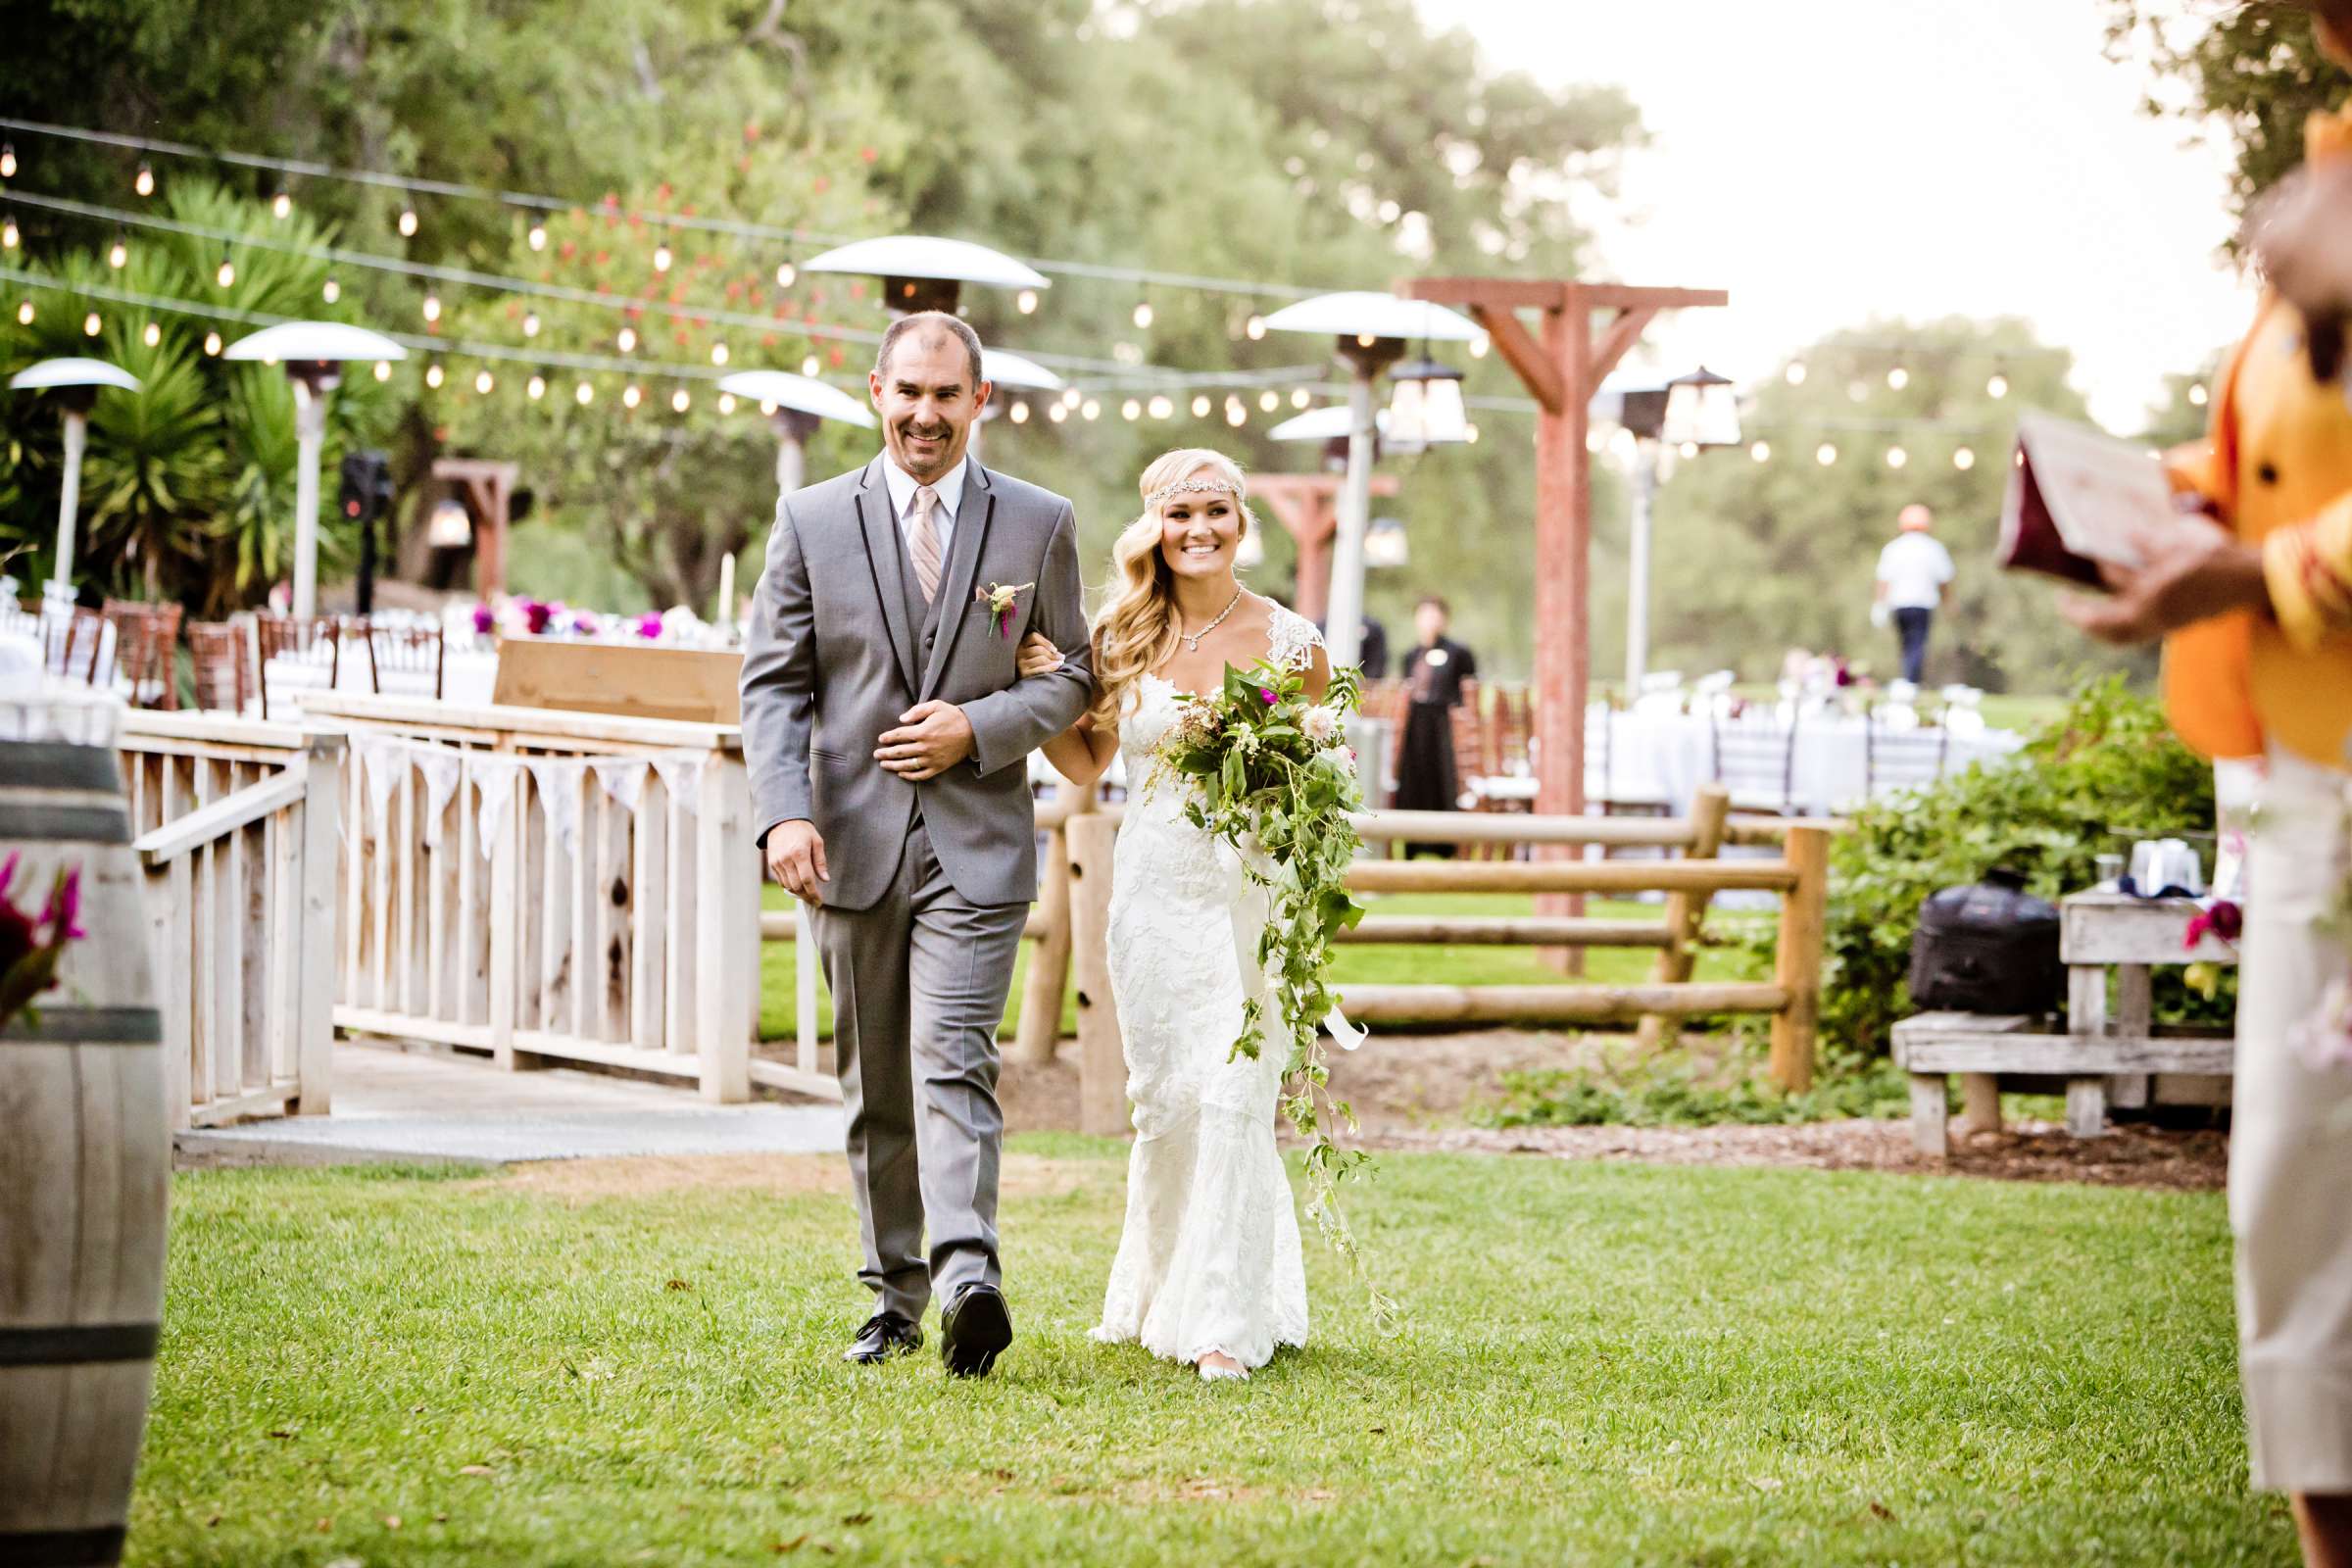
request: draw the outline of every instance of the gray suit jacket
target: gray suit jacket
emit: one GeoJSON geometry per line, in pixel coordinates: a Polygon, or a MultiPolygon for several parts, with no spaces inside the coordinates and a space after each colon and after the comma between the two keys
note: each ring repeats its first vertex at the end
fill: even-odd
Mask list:
{"type": "Polygon", "coordinates": [[[781,821],[808,818],[824,838],[831,879],[821,891],[827,906],[860,910],[877,902],[900,861],[917,801],[940,865],[962,897],[976,905],[1024,904],[1036,895],[1035,829],[1024,762],[1031,752],[1077,720],[1091,700],[1092,679],[1072,506],[1060,496],[970,463],[938,595],[926,612],[877,458],[864,467],[780,498],[749,632],[741,682],[744,745],[760,837],[781,821]],[[961,707],[975,734],[974,757],[922,784],[911,784],[883,769],[872,758],[879,736],[918,702],[936,698],[961,707]],[[1014,665],[1018,643],[1032,629],[1055,642],[1066,662],[1054,674],[1019,679],[1014,665]],[[1001,635],[974,589],[989,584],[1025,585],[1001,635]]]}

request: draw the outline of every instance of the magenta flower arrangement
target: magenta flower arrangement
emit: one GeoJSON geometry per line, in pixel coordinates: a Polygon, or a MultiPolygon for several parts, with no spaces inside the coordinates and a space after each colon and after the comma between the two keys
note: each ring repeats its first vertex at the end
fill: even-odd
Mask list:
{"type": "Polygon", "coordinates": [[[67,945],[87,935],[78,924],[79,868],[61,870],[39,914],[27,915],[9,895],[20,863],[21,851],[0,861],[0,1027],[31,1007],[32,1000],[55,985],[57,964],[67,945]]]}
{"type": "Polygon", "coordinates": [[[496,627],[496,614],[491,606],[485,603],[476,603],[471,612],[471,622],[476,636],[488,636],[496,627]]]}
{"type": "Polygon", "coordinates": [[[634,629],[637,636],[646,640],[659,640],[663,634],[663,622],[660,612],[649,611],[635,620],[634,629]]]}

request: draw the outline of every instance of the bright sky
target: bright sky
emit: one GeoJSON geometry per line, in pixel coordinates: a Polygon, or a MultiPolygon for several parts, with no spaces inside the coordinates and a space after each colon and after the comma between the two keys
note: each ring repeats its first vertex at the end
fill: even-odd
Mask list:
{"type": "MultiPolygon", "coordinates": [[[[2187,146],[2188,126],[2137,113],[2147,74],[2104,59],[2099,0],[1418,0],[1433,25],[1469,27],[1493,63],[1528,69],[1547,83],[1618,82],[1637,102],[1653,142],[1628,159],[1614,208],[1585,215],[1599,232],[1599,276],[1642,284],[1726,287],[1731,307],[1665,317],[1645,340],[1655,362],[1677,371],[1699,360],[1746,384],[1824,332],[1881,318],[2017,315],[2077,355],[2076,382],[2101,422],[2126,433],[2140,426],[2166,372],[2193,369],[2244,328],[2253,295],[2216,256],[2229,231],[2224,145],[2187,146]]],[[[2215,0],[2178,0],[2208,15],[2215,0]]]]}

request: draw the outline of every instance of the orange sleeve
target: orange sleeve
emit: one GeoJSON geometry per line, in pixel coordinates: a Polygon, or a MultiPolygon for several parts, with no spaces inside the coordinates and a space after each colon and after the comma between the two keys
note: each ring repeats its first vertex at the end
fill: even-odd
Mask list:
{"type": "MultiPolygon", "coordinates": [[[[2167,710],[2177,734],[2194,750],[2211,759],[2259,756],[2265,747],[2251,693],[2251,651],[2254,613],[2235,612],[2180,629],[2164,641],[2162,683],[2167,710]]],[[[2246,351],[2273,305],[2268,299],[2217,382],[2207,439],[2173,449],[2164,462],[2175,490],[2203,496],[2226,526],[2235,530],[2237,452],[2236,389],[2246,351]]]]}

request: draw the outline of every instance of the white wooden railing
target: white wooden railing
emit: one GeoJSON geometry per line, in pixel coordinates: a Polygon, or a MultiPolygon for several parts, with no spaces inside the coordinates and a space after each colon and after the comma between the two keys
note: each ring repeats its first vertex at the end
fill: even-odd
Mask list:
{"type": "Polygon", "coordinates": [[[331,732],[200,715],[132,710],[124,715],[119,742],[138,858],[147,882],[147,909],[164,1032],[172,1125],[177,1130],[260,1114],[323,1113],[329,1108],[332,980],[329,964],[334,919],[342,737],[331,732]]]}

